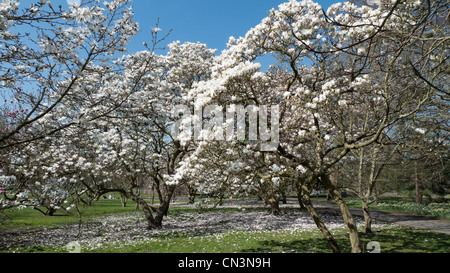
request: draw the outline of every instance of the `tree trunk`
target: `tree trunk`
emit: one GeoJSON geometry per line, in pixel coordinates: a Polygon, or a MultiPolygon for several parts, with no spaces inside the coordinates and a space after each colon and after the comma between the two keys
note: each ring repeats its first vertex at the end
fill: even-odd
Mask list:
{"type": "Polygon", "coordinates": [[[264,207],[267,207],[268,203],[267,199],[262,192],[260,192],[259,190],[258,195],[259,200],[262,200],[263,202],[264,207]]]}
{"type": "Polygon", "coordinates": [[[152,184],[152,195],[151,204],[153,205],[154,204],[155,194],[155,186],[153,182],[152,184]]]}
{"type": "Polygon", "coordinates": [[[304,185],[299,188],[300,195],[302,195],[301,201],[302,201],[300,205],[304,205],[312,217],[317,226],[329,244],[332,249],[333,253],[341,253],[340,249],[331,233],[323,222],[319,215],[313,206],[310,199],[309,190],[306,185],[304,185]]]}
{"type": "Polygon", "coordinates": [[[362,208],[364,216],[365,225],[364,226],[364,233],[372,233],[371,227],[372,219],[370,215],[368,203],[368,199],[366,198],[362,198],[362,208]]]}
{"type": "Polygon", "coordinates": [[[306,208],[303,201],[302,194],[302,190],[300,185],[297,185],[297,199],[301,210],[302,209],[306,209],[306,208]]]}
{"type": "Polygon", "coordinates": [[[128,199],[124,194],[120,193],[120,196],[122,207],[126,207],[128,199]]]}
{"type": "Polygon", "coordinates": [[[281,194],[280,202],[281,200],[283,204],[287,204],[287,196],[285,191],[283,191],[279,194],[281,194]]]}
{"type": "Polygon", "coordinates": [[[223,200],[224,196],[223,194],[219,194],[219,201],[216,203],[215,203],[213,207],[214,209],[218,206],[222,206],[223,204],[223,200]]]}
{"type": "Polygon", "coordinates": [[[279,206],[279,200],[275,196],[271,196],[268,200],[269,205],[270,203],[272,213],[270,214],[277,216],[281,215],[281,210],[279,206]]]}
{"type": "Polygon", "coordinates": [[[334,201],[338,206],[341,212],[344,221],[347,227],[348,232],[351,245],[352,253],[361,253],[360,242],[356,223],[348,207],[344,201],[341,194],[333,185],[330,180],[328,175],[321,175],[320,180],[324,186],[328,189],[330,194],[334,201]]]}
{"type": "Polygon", "coordinates": [[[374,185],[374,192],[373,190],[374,196],[374,205],[377,206],[378,206],[378,201],[379,193],[378,189],[376,185],[374,185]]]}
{"type": "Polygon", "coordinates": [[[197,192],[197,189],[189,186],[187,186],[187,190],[188,196],[189,204],[194,204],[197,192]]]}
{"type": "Polygon", "coordinates": [[[162,227],[161,223],[163,222],[161,221],[157,221],[153,215],[152,211],[152,207],[142,198],[139,196],[131,195],[131,199],[139,205],[142,209],[144,213],[144,216],[147,222],[147,229],[151,230],[152,229],[158,229],[162,227]]]}
{"type": "Polygon", "coordinates": [[[54,213],[57,211],[53,208],[49,208],[46,214],[48,216],[54,216],[54,213]]]}
{"type": "MultiPolygon", "coordinates": [[[[382,164],[378,170],[377,172],[376,167],[376,163],[378,151],[378,147],[374,147],[373,153],[372,156],[372,161],[368,182],[368,186],[365,195],[363,195],[361,199],[362,203],[362,208],[364,216],[365,223],[364,230],[365,233],[372,233],[371,227],[372,221],[372,219],[369,212],[369,204],[370,198],[375,188],[376,182],[378,178],[378,177],[386,164],[386,162],[382,164]]],[[[377,200],[377,196],[376,195],[375,200],[377,200]]]]}
{"type": "Polygon", "coordinates": [[[423,192],[424,190],[423,183],[419,177],[418,167],[418,163],[416,159],[414,162],[415,180],[415,184],[416,194],[415,198],[416,204],[422,204],[423,200],[423,192]]]}
{"type": "Polygon", "coordinates": [[[36,210],[42,213],[43,215],[48,216],[53,216],[55,211],[57,211],[52,208],[47,208],[47,210],[45,211],[42,210],[37,207],[32,207],[36,210]]]}
{"type": "Polygon", "coordinates": [[[162,226],[162,221],[164,216],[167,216],[168,212],[171,202],[173,195],[176,189],[176,185],[173,185],[168,187],[168,190],[164,200],[163,201],[158,208],[156,212],[155,219],[154,221],[158,227],[159,228],[163,227],[162,226]]]}
{"type": "Polygon", "coordinates": [[[360,149],[359,152],[359,159],[358,176],[359,192],[359,196],[363,196],[364,195],[363,184],[363,176],[364,158],[364,149],[360,149]]]}
{"type": "Polygon", "coordinates": [[[358,172],[359,194],[362,206],[363,213],[365,222],[364,231],[366,233],[371,233],[371,224],[372,220],[369,212],[369,208],[368,204],[371,194],[371,189],[376,165],[375,156],[377,151],[374,151],[372,163],[370,171],[370,175],[366,192],[364,192],[363,178],[364,158],[364,149],[359,149],[359,163],[358,172]]]}
{"type": "MultiPolygon", "coordinates": [[[[125,195],[128,199],[129,198],[135,202],[137,207],[140,206],[142,209],[145,218],[147,222],[147,229],[158,229],[162,228],[163,217],[167,215],[170,204],[175,191],[177,187],[175,184],[170,186],[166,187],[165,196],[159,195],[161,201],[159,205],[148,204],[140,195],[138,190],[135,194],[132,190],[130,191],[126,191],[122,189],[110,189],[104,191],[106,192],[118,192],[125,195]]],[[[162,192],[157,189],[159,194],[162,192]]]]}

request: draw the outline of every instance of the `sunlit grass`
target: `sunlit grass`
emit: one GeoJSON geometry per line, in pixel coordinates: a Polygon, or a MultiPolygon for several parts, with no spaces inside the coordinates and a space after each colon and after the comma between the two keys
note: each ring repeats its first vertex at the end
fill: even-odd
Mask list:
{"type": "MultiPolygon", "coordinates": [[[[378,203],[376,206],[373,202],[369,205],[371,209],[380,210],[393,211],[397,211],[414,214],[428,216],[433,216],[445,218],[450,219],[450,203],[432,203],[416,204],[415,202],[398,198],[380,198],[378,203]]],[[[346,201],[348,205],[357,208],[361,208],[361,201],[356,198],[348,198],[346,201]]]]}
{"type": "MultiPolygon", "coordinates": [[[[218,224],[228,226],[225,230],[208,229],[203,231],[194,229],[184,229],[154,233],[139,233],[139,238],[121,239],[112,239],[106,230],[103,234],[97,234],[95,242],[81,242],[81,251],[87,253],[236,253],[330,253],[331,250],[327,242],[316,228],[301,229],[259,230],[243,230],[233,225],[226,217],[231,214],[240,215],[244,218],[251,213],[269,213],[269,209],[261,207],[247,208],[239,207],[225,207],[208,210],[200,210],[194,206],[172,206],[168,216],[175,220],[179,219],[180,223],[187,220],[196,222],[201,215],[202,220],[213,216],[212,212],[216,213],[218,224]]],[[[374,233],[368,234],[360,233],[361,246],[364,252],[370,252],[366,245],[372,241],[379,242],[382,253],[449,253],[450,235],[436,233],[391,225],[381,225],[374,228],[374,233]]],[[[3,224],[2,228],[15,228],[18,232],[25,227],[38,229],[42,227],[53,228],[78,223],[78,215],[74,210],[70,214],[60,211],[53,217],[44,216],[40,213],[31,209],[24,209],[6,212],[10,219],[3,224]]],[[[100,221],[98,217],[109,215],[113,216],[113,222],[124,217],[132,217],[134,221],[144,221],[140,212],[136,212],[136,205],[130,201],[125,208],[121,206],[120,200],[101,199],[92,205],[79,208],[83,217],[83,222],[100,221]]],[[[64,246],[51,246],[36,245],[30,247],[10,249],[5,252],[55,253],[68,252],[64,246]]],[[[348,234],[344,228],[333,228],[332,232],[343,252],[350,252],[348,234]]],[[[285,211],[293,214],[297,209],[290,208],[285,211]]]]}
{"type": "MultiPolygon", "coordinates": [[[[139,243],[119,242],[108,243],[94,249],[90,249],[82,245],[82,253],[332,253],[327,242],[317,230],[246,231],[234,230],[225,232],[209,235],[188,234],[167,236],[139,243]]],[[[379,243],[381,253],[449,253],[450,235],[435,233],[407,228],[398,227],[375,230],[377,232],[370,234],[359,233],[363,252],[367,253],[373,250],[368,248],[368,243],[374,241],[379,243]]],[[[343,252],[350,252],[351,250],[345,230],[334,230],[335,238],[343,252]]],[[[68,252],[65,248],[32,246],[18,251],[23,252],[68,252]]]]}
{"type": "MultiPolygon", "coordinates": [[[[26,208],[22,209],[17,209],[5,210],[3,214],[3,221],[0,222],[0,228],[26,226],[30,227],[43,226],[48,227],[66,224],[75,223],[79,221],[79,216],[75,208],[71,209],[70,211],[60,210],[53,216],[46,216],[32,208],[26,208]]],[[[136,203],[129,201],[126,207],[122,207],[120,199],[101,199],[100,200],[92,202],[92,205],[87,205],[83,204],[79,205],[82,221],[85,221],[93,217],[100,216],[108,214],[127,213],[136,211],[136,203]]]]}

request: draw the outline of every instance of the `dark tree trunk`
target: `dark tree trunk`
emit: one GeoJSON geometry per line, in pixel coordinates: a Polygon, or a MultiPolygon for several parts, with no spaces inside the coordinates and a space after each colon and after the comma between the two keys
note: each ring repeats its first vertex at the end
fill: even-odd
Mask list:
{"type": "Polygon", "coordinates": [[[158,206],[149,206],[141,197],[139,203],[143,210],[144,210],[144,214],[147,221],[147,229],[158,229],[162,228],[162,223],[164,216],[167,216],[171,201],[176,188],[176,186],[175,185],[167,187],[167,193],[161,204],[158,206]],[[156,214],[153,216],[152,210],[156,214]]]}
{"type": "Polygon", "coordinates": [[[322,233],[332,249],[333,253],[339,253],[341,252],[339,247],[337,243],[331,233],[327,228],[326,226],[313,206],[311,201],[310,199],[309,190],[306,185],[303,185],[302,187],[298,189],[300,195],[302,196],[301,201],[301,206],[305,205],[304,206],[308,211],[312,217],[316,225],[322,233]]]}
{"type": "Polygon", "coordinates": [[[281,200],[283,204],[287,204],[287,196],[285,191],[283,191],[279,194],[281,194],[280,202],[281,200]]]}
{"type": "Polygon", "coordinates": [[[189,204],[194,204],[197,192],[197,189],[189,186],[188,185],[187,189],[189,204]]]}
{"type": "Polygon", "coordinates": [[[126,207],[128,199],[125,195],[121,193],[120,196],[122,207],[126,207]]]}
{"type": "Polygon", "coordinates": [[[323,185],[329,190],[330,195],[338,206],[341,212],[344,221],[347,227],[347,232],[348,230],[352,251],[352,253],[361,253],[360,241],[356,224],[354,218],[345,202],[344,201],[341,194],[335,187],[332,183],[327,175],[321,175],[320,180],[323,185]]]}
{"type": "Polygon", "coordinates": [[[423,183],[419,177],[418,164],[417,160],[416,159],[414,163],[415,179],[415,183],[416,195],[416,199],[415,197],[416,204],[420,204],[419,205],[423,203],[423,192],[424,190],[423,183]]]}
{"type": "Polygon", "coordinates": [[[144,216],[147,222],[147,228],[149,229],[153,229],[160,228],[162,227],[161,222],[162,224],[162,221],[158,222],[153,215],[152,210],[154,210],[154,207],[150,206],[144,199],[139,196],[135,196],[133,195],[132,194],[131,199],[135,202],[141,207],[144,214],[144,216]]]}
{"type": "Polygon", "coordinates": [[[297,198],[299,205],[301,209],[306,209],[305,205],[304,204],[302,196],[302,192],[301,187],[297,187],[297,198]]]}
{"type": "Polygon", "coordinates": [[[370,216],[368,201],[366,198],[362,198],[362,208],[364,216],[365,223],[364,228],[364,233],[372,233],[371,227],[372,221],[371,214],[370,216]]]}
{"type": "Polygon", "coordinates": [[[46,216],[54,216],[54,213],[57,211],[53,208],[49,208],[46,213],[46,216]]]}
{"type": "Polygon", "coordinates": [[[276,197],[272,196],[273,197],[269,198],[268,203],[270,204],[271,208],[271,214],[277,216],[282,215],[281,210],[279,206],[279,201],[276,197]]]}

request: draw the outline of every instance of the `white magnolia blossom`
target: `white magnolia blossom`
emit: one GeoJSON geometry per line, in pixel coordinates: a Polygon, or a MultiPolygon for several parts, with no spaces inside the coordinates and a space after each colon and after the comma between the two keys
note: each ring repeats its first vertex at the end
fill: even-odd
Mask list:
{"type": "Polygon", "coordinates": [[[0,4],[0,38],[5,39],[12,33],[8,31],[10,30],[9,29],[11,21],[12,20],[8,19],[10,13],[18,8],[19,4],[20,4],[18,0],[3,0],[0,4]]]}
{"type": "MultiPolygon", "coordinates": [[[[430,95],[429,80],[442,78],[437,68],[427,66],[447,62],[442,43],[431,43],[419,36],[431,30],[419,28],[421,4],[416,1],[396,1],[378,6],[346,2],[333,4],[324,12],[320,5],[310,0],[292,1],[281,4],[241,38],[230,37],[227,49],[219,53],[203,44],[171,42],[165,55],[156,54],[146,42],[143,51],[127,54],[127,44],[138,31],[129,0],[97,1],[69,1],[69,10],[57,11],[45,2],[34,5],[23,14],[16,12],[19,1],[5,0],[0,3],[0,36],[9,46],[0,46],[1,60],[11,60],[9,64],[0,63],[1,90],[11,98],[2,103],[0,126],[1,173],[0,184],[10,194],[1,206],[36,206],[45,201],[51,209],[67,206],[63,201],[80,196],[87,190],[99,194],[109,191],[116,191],[143,202],[139,189],[158,185],[161,204],[155,209],[162,218],[177,185],[188,184],[208,193],[220,193],[222,197],[246,195],[256,193],[270,195],[268,200],[276,200],[282,189],[293,182],[313,184],[318,178],[326,178],[327,171],[350,151],[374,143],[385,129],[418,110],[430,95]],[[192,125],[209,119],[193,117],[177,125],[178,117],[174,113],[175,106],[183,105],[191,112],[213,104],[225,106],[231,102],[235,105],[275,105],[281,109],[278,147],[272,152],[261,151],[260,140],[249,139],[243,140],[209,141],[212,130],[199,130],[205,137],[193,139],[192,125]],[[274,55],[280,63],[263,72],[257,59],[268,54],[274,55]],[[32,35],[15,35],[22,24],[29,24],[40,31],[32,35]],[[423,45],[425,56],[415,56],[410,46],[420,41],[423,45]],[[176,137],[171,130],[178,125],[181,133],[176,137]],[[439,73],[423,77],[416,77],[418,73],[439,73]],[[413,65],[425,64],[420,70],[413,65]]],[[[151,32],[154,38],[163,31],[156,26],[151,32]]],[[[151,223],[152,210],[149,206],[146,216],[151,223]]],[[[440,20],[423,20],[429,23],[440,20]]]]}

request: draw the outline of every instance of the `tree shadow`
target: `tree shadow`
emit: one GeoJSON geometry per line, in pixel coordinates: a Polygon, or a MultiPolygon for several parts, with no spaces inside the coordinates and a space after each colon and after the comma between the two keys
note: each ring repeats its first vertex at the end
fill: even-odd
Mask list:
{"type": "MultiPolygon", "coordinates": [[[[332,253],[332,250],[326,240],[321,238],[309,238],[307,239],[295,240],[288,242],[282,242],[274,240],[265,240],[258,243],[259,246],[253,248],[243,249],[240,251],[243,253],[281,253],[279,252],[288,253],[332,253]]],[[[345,239],[337,239],[338,245],[342,248],[343,245],[347,243],[345,239]]]]}
{"type": "MultiPolygon", "coordinates": [[[[378,242],[380,245],[380,253],[450,253],[450,235],[430,232],[421,230],[406,228],[399,228],[397,229],[387,229],[375,232],[370,234],[360,233],[361,248],[364,253],[369,253],[374,249],[368,249],[369,242],[378,242]]],[[[282,252],[287,253],[333,253],[326,239],[312,236],[311,238],[297,239],[281,242],[274,239],[259,241],[258,246],[241,250],[242,253],[278,253],[282,252]]],[[[351,252],[351,247],[346,233],[335,234],[335,239],[340,248],[342,253],[347,253],[351,252]]]]}
{"type": "Polygon", "coordinates": [[[382,253],[450,253],[450,235],[411,228],[399,228],[397,229],[389,229],[371,234],[361,234],[361,240],[366,246],[369,241],[376,241],[380,243],[382,253]]]}

